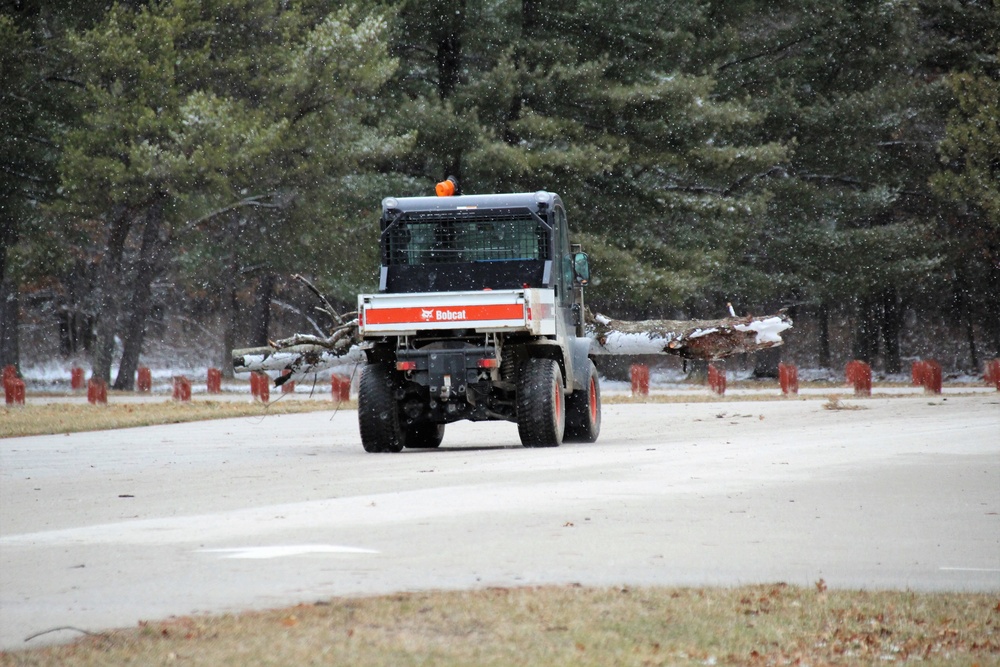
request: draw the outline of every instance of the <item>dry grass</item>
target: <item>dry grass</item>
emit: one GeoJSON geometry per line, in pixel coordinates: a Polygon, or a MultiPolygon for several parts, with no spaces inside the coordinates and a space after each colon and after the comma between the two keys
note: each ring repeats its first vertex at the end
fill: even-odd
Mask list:
{"type": "Polygon", "coordinates": [[[279,400],[266,405],[261,403],[200,400],[184,403],[167,400],[160,402],[130,403],[114,403],[113,399],[106,406],[75,403],[50,403],[12,407],[0,407],[0,438],[113,429],[224,418],[308,412],[356,407],[354,402],[338,404],[330,401],[294,400],[279,400]]]}
{"type": "Polygon", "coordinates": [[[866,406],[855,404],[848,404],[841,401],[841,397],[837,395],[832,395],[827,397],[827,401],[822,407],[827,410],[837,411],[848,410],[858,410],[867,409],[866,406]]]}
{"type": "Polygon", "coordinates": [[[730,589],[631,588],[593,589],[576,587],[502,588],[463,592],[413,593],[361,599],[342,599],[272,611],[210,617],[185,617],[162,622],[141,622],[137,628],[85,636],[73,644],[0,654],[0,666],[162,665],[436,665],[876,665],[914,663],[922,665],[1000,665],[1000,606],[997,595],[829,591],[821,581],[815,588],[805,589],[778,584],[730,589]]]}
{"type": "MultiPolygon", "coordinates": [[[[0,438],[90,431],[247,416],[258,416],[356,408],[356,401],[339,402],[296,399],[279,399],[266,405],[247,401],[216,401],[200,398],[188,403],[180,403],[170,400],[143,402],[116,402],[113,394],[108,405],[94,405],[66,402],[43,403],[12,407],[0,405],[0,438]]],[[[866,410],[862,405],[843,403],[840,396],[798,395],[783,396],[775,385],[773,394],[770,387],[753,386],[759,393],[722,396],[709,392],[702,385],[692,385],[690,393],[653,394],[646,396],[634,396],[627,394],[605,394],[601,400],[607,404],[650,403],[707,403],[754,402],[784,400],[826,400],[822,407],[828,410],[866,410]]],[[[878,398],[913,398],[914,394],[881,394],[878,398]]],[[[123,394],[120,398],[134,398],[133,394],[123,394]]],[[[957,393],[948,397],[976,395],[957,393]]]]}

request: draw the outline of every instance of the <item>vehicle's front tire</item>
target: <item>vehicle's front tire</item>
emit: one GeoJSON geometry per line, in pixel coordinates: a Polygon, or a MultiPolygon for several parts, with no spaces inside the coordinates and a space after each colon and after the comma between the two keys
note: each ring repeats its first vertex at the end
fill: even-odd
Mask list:
{"type": "Polygon", "coordinates": [[[396,395],[400,382],[398,374],[388,363],[371,363],[363,367],[359,385],[358,404],[358,415],[361,438],[365,451],[373,453],[386,452],[400,452],[405,444],[406,434],[402,426],[396,395]]]}
{"type": "Polygon", "coordinates": [[[517,385],[517,423],[521,441],[524,447],[552,447],[561,445],[565,428],[565,402],[563,392],[562,374],[558,363],[554,360],[542,358],[529,358],[524,361],[520,369],[517,385]]]}
{"type": "Polygon", "coordinates": [[[601,427],[601,401],[599,380],[596,368],[593,362],[588,360],[589,368],[588,383],[585,389],[575,391],[567,397],[566,406],[566,424],[564,438],[564,442],[577,442],[594,443],[598,438],[601,427]]]}
{"type": "Polygon", "coordinates": [[[405,447],[410,448],[422,448],[426,449],[437,448],[442,442],[445,430],[445,424],[441,424],[426,422],[422,422],[406,427],[405,443],[405,447]]]}

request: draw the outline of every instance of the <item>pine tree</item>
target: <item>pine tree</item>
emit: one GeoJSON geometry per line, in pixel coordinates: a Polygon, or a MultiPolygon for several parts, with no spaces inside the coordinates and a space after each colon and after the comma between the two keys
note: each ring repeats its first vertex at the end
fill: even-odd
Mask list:
{"type": "MultiPolygon", "coordinates": [[[[20,364],[19,334],[21,294],[24,290],[36,291],[43,285],[53,284],[69,261],[69,240],[54,234],[43,214],[44,205],[56,196],[58,147],[51,137],[58,128],[72,119],[63,95],[65,86],[58,75],[61,68],[60,41],[65,28],[66,17],[52,13],[32,2],[24,2],[0,15],[0,79],[5,83],[0,90],[0,367],[20,364]]],[[[84,20],[74,14],[72,20],[84,20]]]]}
{"type": "MultiPolygon", "coordinates": [[[[946,91],[920,74],[920,19],[909,5],[866,1],[834,3],[744,3],[716,8],[735,29],[735,53],[720,66],[719,79],[727,97],[751,95],[753,109],[765,114],[760,141],[779,141],[793,149],[769,186],[773,193],[752,258],[758,275],[779,274],[778,289],[791,301],[802,303],[824,318],[832,308],[843,308],[855,321],[854,356],[871,361],[882,355],[887,372],[901,371],[899,343],[903,305],[937,287],[940,259],[933,233],[935,206],[927,187],[939,123],[938,107],[946,91]]],[[[829,361],[828,341],[820,340],[822,362],[829,361]]]]}
{"type": "Polygon", "coordinates": [[[451,172],[461,176],[466,192],[550,189],[561,193],[568,203],[572,227],[593,257],[596,277],[590,296],[603,308],[625,314],[655,314],[683,309],[692,316],[706,293],[714,309],[721,307],[730,285],[719,283],[716,267],[726,262],[727,245],[721,239],[762,205],[757,175],[768,172],[785,155],[781,144],[750,145],[744,141],[758,117],[736,101],[718,101],[713,78],[702,73],[707,56],[696,33],[707,29],[701,8],[672,5],[651,12],[646,2],[576,2],[428,2],[409,3],[401,14],[394,51],[404,60],[398,82],[408,95],[406,110],[417,136],[413,161],[399,166],[430,183],[451,172]],[[472,25],[483,40],[463,39],[472,25]]]}
{"type": "Polygon", "coordinates": [[[958,105],[950,115],[946,135],[940,146],[941,159],[945,168],[933,176],[931,183],[936,193],[954,205],[946,217],[942,227],[955,277],[953,313],[964,322],[971,369],[976,370],[980,364],[973,325],[980,324],[989,332],[991,353],[1000,356],[1000,304],[996,298],[1000,290],[1000,156],[1000,69],[1000,52],[995,58],[983,60],[989,64],[975,72],[959,72],[948,77],[958,105]]]}
{"type": "Polygon", "coordinates": [[[322,223],[297,213],[316,209],[311,199],[330,196],[331,185],[361,164],[392,152],[396,142],[380,138],[374,123],[365,123],[371,97],[396,66],[386,53],[381,35],[385,23],[375,15],[354,16],[348,8],[326,15],[311,6],[290,8],[275,0],[194,3],[178,0],[135,11],[116,5],[95,28],[75,35],[71,43],[85,86],[80,98],[84,121],[67,133],[61,175],[77,220],[103,219],[106,238],[102,255],[99,345],[94,361],[95,375],[108,377],[115,334],[123,324],[125,350],[116,386],[129,389],[142,344],[152,281],[168,257],[162,253],[167,235],[173,231],[184,264],[194,275],[223,277],[226,303],[232,303],[237,280],[258,276],[259,321],[266,322],[275,274],[293,263],[306,231],[322,223]],[[119,304],[114,286],[122,283],[130,268],[131,301],[119,304]],[[122,264],[131,242],[135,244],[131,267],[122,264]],[[204,251],[184,259],[186,250],[204,251]],[[219,272],[219,255],[227,268],[219,272]],[[118,310],[128,317],[120,324],[118,310]]]}

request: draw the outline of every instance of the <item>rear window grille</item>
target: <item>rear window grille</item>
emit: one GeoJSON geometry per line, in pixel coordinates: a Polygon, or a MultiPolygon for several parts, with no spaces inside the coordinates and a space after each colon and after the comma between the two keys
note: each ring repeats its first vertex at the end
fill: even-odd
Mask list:
{"type": "Polygon", "coordinates": [[[536,218],[512,219],[419,221],[400,221],[386,229],[385,239],[389,265],[416,265],[525,260],[550,260],[548,230],[536,218]]]}

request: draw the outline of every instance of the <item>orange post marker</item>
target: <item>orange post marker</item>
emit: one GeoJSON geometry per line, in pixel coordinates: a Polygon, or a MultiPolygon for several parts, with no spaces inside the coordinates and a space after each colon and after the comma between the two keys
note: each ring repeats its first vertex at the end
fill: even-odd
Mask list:
{"type": "Polygon", "coordinates": [[[267,374],[260,372],[255,372],[251,374],[251,392],[253,397],[265,403],[269,401],[270,378],[267,374]]]}
{"type": "Polygon", "coordinates": [[[644,396],[649,394],[650,374],[648,366],[641,364],[633,364],[630,368],[631,390],[633,395],[642,395],[644,396]]]}
{"type": "Polygon", "coordinates": [[[797,370],[797,366],[793,364],[787,364],[783,362],[779,364],[779,378],[782,394],[785,395],[793,394],[797,395],[799,388],[797,370]]]}
{"type": "Polygon", "coordinates": [[[25,388],[25,384],[23,380],[16,377],[5,383],[5,400],[7,405],[24,405],[26,392],[25,388]]]}
{"type": "Polygon", "coordinates": [[[143,393],[147,393],[151,392],[152,383],[151,370],[147,367],[139,367],[137,370],[136,391],[143,393]]]}
{"type": "Polygon", "coordinates": [[[936,360],[925,360],[924,380],[923,385],[926,393],[938,394],[942,393],[942,383],[943,377],[941,365],[936,360]]]}
{"type": "Polygon", "coordinates": [[[87,384],[87,391],[88,403],[93,404],[107,404],[107,383],[102,379],[91,378],[87,384]]]}
{"type": "Polygon", "coordinates": [[[942,370],[940,364],[933,360],[919,360],[914,362],[911,367],[911,380],[914,385],[924,387],[926,393],[940,394],[942,390],[942,370]]]}
{"type": "Polygon", "coordinates": [[[24,405],[25,401],[25,384],[23,380],[17,376],[16,371],[13,366],[9,366],[4,369],[3,378],[3,383],[6,405],[24,405]]]}
{"type": "Polygon", "coordinates": [[[83,390],[87,386],[86,383],[83,369],[78,367],[73,367],[71,370],[71,388],[75,391],[83,390]]]}
{"type": "Polygon", "coordinates": [[[207,372],[207,393],[212,394],[217,394],[221,393],[221,386],[222,374],[220,369],[216,368],[209,368],[207,372]]]}
{"type": "Polygon", "coordinates": [[[872,374],[870,364],[859,360],[853,360],[847,364],[846,371],[847,384],[853,386],[855,395],[864,396],[870,396],[872,385],[872,374]]]}
{"type": "Polygon", "coordinates": [[[350,378],[334,373],[331,377],[331,390],[333,400],[339,402],[350,401],[350,378]]]}
{"type": "Polygon", "coordinates": [[[5,401],[7,405],[23,404],[24,384],[22,380],[18,377],[16,368],[12,365],[8,365],[3,368],[2,379],[5,396],[5,401]],[[20,383],[20,387],[18,390],[18,383],[20,383]],[[20,394],[20,400],[17,398],[20,394]]]}
{"type": "Polygon", "coordinates": [[[984,374],[984,380],[990,385],[994,385],[999,392],[1000,390],[1000,359],[994,359],[987,362],[984,374]]]}
{"type": "MultiPolygon", "coordinates": [[[[295,380],[287,380],[281,385],[282,393],[294,393],[295,389],[295,380]]],[[[291,369],[285,369],[282,373],[283,376],[291,375],[291,369]]]]}
{"type": "Polygon", "coordinates": [[[173,378],[173,400],[181,402],[189,402],[191,399],[191,385],[190,380],[183,376],[177,376],[173,378]]]}
{"type": "Polygon", "coordinates": [[[717,368],[714,364],[710,364],[708,370],[708,380],[709,388],[715,393],[721,396],[725,394],[727,379],[725,370],[717,368]]]}

